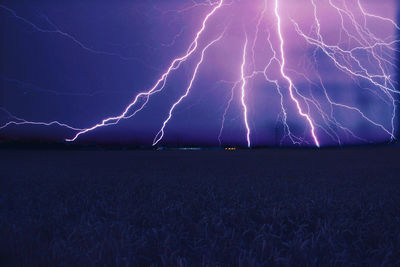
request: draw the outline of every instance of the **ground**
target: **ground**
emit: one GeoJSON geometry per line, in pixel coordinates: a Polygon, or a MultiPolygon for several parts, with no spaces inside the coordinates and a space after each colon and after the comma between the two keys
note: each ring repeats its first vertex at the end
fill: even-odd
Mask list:
{"type": "Polygon", "coordinates": [[[99,265],[118,266],[214,266],[327,265],[400,266],[400,149],[395,147],[374,147],[370,148],[304,149],[272,149],[225,151],[103,151],[0,149],[0,266],[95,266],[99,265]]]}

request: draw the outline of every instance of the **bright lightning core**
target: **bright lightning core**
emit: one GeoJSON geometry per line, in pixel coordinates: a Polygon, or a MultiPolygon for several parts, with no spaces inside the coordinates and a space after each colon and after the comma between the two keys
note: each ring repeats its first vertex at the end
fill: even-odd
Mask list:
{"type": "Polygon", "coordinates": [[[134,10],[147,22],[162,20],[158,28],[145,27],[140,33],[153,39],[167,40],[156,45],[137,40],[135,44],[129,44],[138,55],[127,55],[119,51],[100,48],[66,30],[45,15],[40,22],[23,16],[8,6],[0,5],[1,14],[10,23],[29,31],[30,38],[58,38],[58,42],[66,42],[75,49],[64,48],[66,54],[75,51],[96,64],[102,60],[115,60],[107,63],[125,66],[122,72],[126,78],[126,62],[132,63],[140,73],[131,72],[136,85],[117,98],[109,96],[116,91],[109,89],[99,92],[77,92],[71,93],[45,89],[21,80],[15,73],[10,77],[2,73],[3,106],[1,110],[3,122],[0,126],[2,137],[6,139],[30,129],[39,130],[45,136],[53,135],[55,128],[63,129],[56,134],[69,142],[105,139],[110,142],[123,136],[153,145],[176,143],[176,137],[182,143],[198,143],[252,146],[275,144],[319,146],[394,141],[397,135],[397,107],[399,92],[396,77],[396,61],[398,41],[395,34],[400,28],[394,18],[394,1],[381,2],[362,0],[285,0],[273,0],[245,1],[220,0],[196,2],[178,1],[155,5],[151,3],[143,12],[143,4],[134,10]],[[35,93],[47,94],[40,99],[41,111],[28,100],[12,99],[12,105],[7,104],[10,86],[29,88],[35,93]],[[72,101],[77,110],[69,109],[60,115],[51,110],[54,97],[63,105],[70,107],[72,101]],[[179,29],[165,38],[165,19],[181,20],[172,26],[179,29]],[[101,106],[90,100],[101,94],[101,106]],[[143,47],[150,49],[151,53],[143,53],[143,47]],[[110,109],[105,112],[103,106],[112,106],[110,109]]]}

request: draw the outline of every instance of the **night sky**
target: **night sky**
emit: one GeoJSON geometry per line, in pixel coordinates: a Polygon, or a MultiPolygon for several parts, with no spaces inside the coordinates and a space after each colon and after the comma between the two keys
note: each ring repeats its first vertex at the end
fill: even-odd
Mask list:
{"type": "MultiPolygon", "coordinates": [[[[120,115],[138,93],[149,90],[168,68],[173,59],[186,53],[200,28],[205,17],[220,1],[136,1],[62,1],[58,0],[20,1],[0,1],[0,107],[0,126],[13,121],[48,122],[57,121],[76,128],[90,128],[108,117],[120,115]]],[[[353,55],[358,61],[337,53],[331,53],[339,62],[358,74],[368,74],[376,84],[339,69],[321,47],[310,44],[296,31],[295,22],[304,34],[318,40],[318,31],[311,0],[280,1],[279,11],[286,63],[285,71],[295,85],[302,110],[310,115],[321,146],[382,142],[389,142],[397,132],[397,117],[393,117],[394,103],[398,96],[394,65],[396,61],[396,27],[388,19],[395,19],[397,7],[394,0],[376,1],[360,0],[366,11],[387,18],[381,19],[362,15],[356,0],[347,1],[346,7],[341,0],[331,1],[347,12],[340,13],[331,6],[328,0],[317,1],[317,14],[320,24],[321,42],[347,50],[362,46],[377,46],[367,50],[355,50],[353,55]],[[387,75],[387,80],[373,75],[387,75]],[[330,104],[325,92],[329,93],[329,98],[335,105],[330,104]],[[358,23],[356,28],[351,23],[352,19],[358,23]],[[379,39],[386,45],[377,45],[379,39]]],[[[132,118],[121,120],[118,124],[99,128],[81,135],[75,142],[89,142],[152,145],[173,103],[184,94],[203,49],[219,36],[223,37],[206,50],[189,95],[174,109],[172,118],[165,127],[165,136],[157,145],[220,145],[247,145],[241,94],[241,67],[246,37],[248,41],[244,71],[247,76],[256,71],[262,71],[273,55],[268,43],[268,37],[279,58],[280,54],[274,0],[266,1],[237,0],[227,1],[210,19],[198,43],[198,49],[169,76],[163,90],[151,96],[146,106],[132,118]],[[223,131],[221,127],[224,111],[227,111],[223,131]],[[231,105],[227,106],[234,89],[231,105]]],[[[266,72],[270,78],[278,81],[280,91],[261,74],[246,80],[245,101],[248,108],[248,121],[252,146],[269,145],[295,145],[314,146],[309,123],[298,112],[289,94],[288,83],[281,75],[279,61],[274,61],[266,72]],[[283,94],[283,112],[279,91],[283,94]]],[[[78,131],[59,126],[11,125],[0,130],[0,138],[4,140],[33,140],[61,142],[76,135],[78,131]]],[[[133,113],[145,101],[141,99],[129,113],[133,113]]]]}

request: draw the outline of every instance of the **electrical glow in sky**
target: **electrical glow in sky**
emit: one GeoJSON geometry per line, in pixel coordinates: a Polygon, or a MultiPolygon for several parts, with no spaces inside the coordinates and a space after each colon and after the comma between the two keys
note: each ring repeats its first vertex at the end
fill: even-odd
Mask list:
{"type": "MultiPolygon", "coordinates": [[[[176,9],[152,7],[163,14],[173,12],[178,15],[201,10],[194,18],[186,35],[189,40],[185,50],[176,49],[167,67],[156,66],[159,71],[152,86],[134,90],[134,95],[120,113],[111,116],[103,115],[99,122],[79,122],[79,127],[63,122],[58,119],[46,121],[25,119],[6,108],[2,107],[1,112],[6,118],[0,126],[0,131],[5,132],[12,127],[16,131],[22,127],[58,127],[66,131],[65,142],[76,142],[94,135],[108,126],[118,127],[123,122],[150,111],[158,114],[158,129],[153,136],[152,146],[168,144],[168,135],[172,128],[171,123],[179,123],[179,110],[194,101],[189,97],[196,91],[203,91],[206,98],[210,90],[203,90],[206,81],[214,84],[218,90],[226,92],[212,102],[221,108],[212,113],[218,128],[212,124],[214,142],[220,145],[244,145],[248,147],[267,144],[322,146],[385,141],[395,141],[397,133],[397,107],[399,92],[396,77],[396,54],[399,41],[396,37],[396,31],[400,29],[392,13],[394,4],[381,5],[365,0],[309,0],[299,1],[267,0],[251,1],[219,0],[215,1],[192,2],[176,9]],[[216,68],[216,78],[204,75],[205,70],[216,68]],[[151,106],[153,99],[161,98],[162,108],[151,106]],[[164,101],[165,94],[173,95],[164,101]],[[170,87],[176,90],[169,94],[170,87]]],[[[36,32],[61,36],[88,53],[98,56],[116,57],[123,61],[135,60],[144,65],[154,66],[157,62],[93,48],[72,34],[63,30],[46,16],[44,20],[51,29],[33,22],[8,6],[0,5],[0,9],[10,18],[29,27],[36,32]]],[[[161,44],[163,48],[173,48],[185,32],[184,28],[170,37],[170,44],[161,44]]],[[[188,115],[189,125],[204,125],[197,116],[188,115]]],[[[139,124],[134,127],[141,130],[145,127],[139,124]]],[[[7,79],[20,84],[19,80],[7,79]]]]}

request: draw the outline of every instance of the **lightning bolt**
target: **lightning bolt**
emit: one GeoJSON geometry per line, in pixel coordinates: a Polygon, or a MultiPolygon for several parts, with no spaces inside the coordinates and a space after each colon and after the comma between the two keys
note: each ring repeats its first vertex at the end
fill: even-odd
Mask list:
{"type": "Polygon", "coordinates": [[[221,35],[216,39],[211,42],[207,45],[205,47],[202,51],[201,53],[201,57],[194,70],[194,72],[190,81],[189,85],[186,89],[184,95],[183,95],[174,103],[169,111],[169,114],[167,118],[163,123],[162,127],[158,133],[157,134],[153,142],[153,146],[157,145],[163,138],[164,137],[165,129],[168,123],[171,119],[173,115],[173,112],[178,105],[189,95],[191,89],[192,89],[193,85],[198,73],[198,71],[202,63],[203,63],[206,51],[214,44],[222,39],[223,35],[221,35]]]}
{"type": "Polygon", "coordinates": [[[221,124],[219,132],[218,137],[219,146],[222,146],[222,136],[224,129],[226,118],[228,111],[231,106],[232,102],[234,98],[235,88],[238,86],[239,82],[235,82],[231,89],[230,97],[224,109],[224,111],[222,117],[221,124]]]}
{"type": "MultiPolygon", "coordinates": [[[[392,46],[398,42],[398,39],[387,43],[373,35],[364,22],[364,27],[358,23],[351,11],[347,8],[344,1],[345,9],[336,5],[330,0],[329,3],[340,15],[342,23],[342,27],[349,37],[357,41],[359,45],[351,49],[346,50],[337,45],[330,45],[325,42],[320,32],[320,23],[317,14],[317,7],[315,1],[311,0],[314,11],[314,19],[317,26],[317,38],[314,38],[304,33],[297,22],[291,19],[297,33],[301,36],[311,45],[318,47],[327,57],[331,59],[335,66],[341,71],[353,77],[362,78],[378,88],[391,100],[393,107],[391,122],[391,130],[389,130],[381,124],[374,121],[362,112],[359,108],[349,105],[337,103],[331,100],[323,86],[325,96],[330,104],[334,106],[356,112],[364,119],[373,125],[379,127],[390,136],[392,140],[396,139],[394,134],[395,128],[394,124],[396,113],[396,108],[395,99],[390,93],[399,94],[398,90],[394,88],[393,82],[390,77],[383,68],[384,63],[392,64],[376,54],[375,49],[379,47],[386,47],[391,50],[393,50],[392,46]],[[381,74],[371,74],[368,70],[354,54],[356,52],[361,50],[369,53],[376,62],[381,74]],[[343,23],[343,15],[347,16],[360,38],[358,38],[354,35],[350,34],[348,30],[343,23]],[[359,70],[355,70],[350,66],[351,62],[355,63],[359,70]],[[384,82],[380,82],[383,78],[384,82]]],[[[365,11],[361,5],[359,0],[358,5],[364,17],[371,17],[389,22],[393,24],[398,28],[397,24],[392,20],[370,14],[365,11]]]]}
{"type": "MultiPolygon", "coordinates": [[[[400,92],[394,79],[395,55],[399,51],[396,47],[400,41],[391,36],[382,37],[370,26],[371,22],[380,22],[400,32],[400,26],[393,19],[372,13],[360,0],[347,1],[343,0],[328,0],[324,3],[332,16],[336,16],[339,20],[337,42],[326,36],[324,20],[320,10],[322,2],[314,0],[304,1],[304,6],[312,11],[310,18],[312,26],[307,30],[302,22],[284,11],[285,0],[259,0],[263,5],[257,6],[256,16],[249,20],[244,20],[244,37],[237,37],[244,41],[237,44],[240,49],[240,62],[233,66],[238,73],[234,75],[236,80],[229,82],[230,93],[221,107],[222,118],[217,138],[221,147],[225,126],[238,90],[240,118],[245,128],[245,138],[247,147],[251,148],[254,142],[256,131],[255,125],[249,125],[249,109],[253,104],[247,94],[258,77],[263,77],[266,90],[272,89],[279,99],[279,113],[276,119],[282,126],[283,136],[280,143],[285,145],[287,141],[297,145],[312,144],[319,148],[328,137],[341,146],[343,136],[364,143],[371,142],[340,119],[337,114],[341,112],[356,117],[392,140],[396,139],[396,114],[398,99],[400,92]],[[378,119],[361,105],[350,99],[337,99],[334,87],[325,80],[326,76],[321,72],[327,63],[331,64],[330,68],[355,84],[350,90],[358,90],[368,93],[391,111],[385,121],[378,119]],[[303,59],[304,71],[291,68],[293,60],[290,55],[289,38],[295,38],[300,45],[305,44],[312,52],[310,57],[306,52],[303,59]],[[306,132],[301,133],[292,126],[292,121],[298,117],[306,132]],[[254,28],[249,31],[249,24],[254,28]],[[287,34],[290,29],[294,34],[287,34]],[[291,118],[293,111],[296,117],[291,118]]],[[[122,121],[133,117],[147,106],[152,96],[164,90],[172,74],[193,58],[196,60],[187,85],[182,94],[170,107],[167,115],[153,140],[153,146],[159,145],[165,137],[167,126],[174,117],[176,110],[190,94],[197,81],[201,79],[200,71],[203,65],[212,64],[206,61],[207,51],[227,35],[229,25],[225,24],[223,33],[216,37],[209,37],[214,25],[209,21],[225,13],[219,11],[225,7],[233,7],[239,2],[224,0],[208,1],[194,1],[177,10],[158,10],[163,14],[172,13],[180,14],[199,8],[210,8],[200,22],[199,27],[185,52],[173,59],[151,87],[138,93],[119,115],[108,117],[88,128],[76,127],[58,121],[42,122],[29,121],[16,116],[2,107],[1,111],[7,116],[8,121],[0,126],[0,130],[15,125],[59,126],[73,131],[75,135],[65,140],[69,142],[75,141],[83,135],[101,128],[118,124],[122,121]]],[[[93,49],[69,33],[63,31],[47,17],[43,16],[49,28],[44,28],[20,16],[13,10],[1,4],[0,8],[11,14],[14,18],[28,25],[37,32],[55,34],[71,41],[88,52],[99,55],[116,56],[124,60],[133,60],[119,54],[93,49]]],[[[161,44],[160,47],[171,47],[181,36],[184,30],[180,30],[172,39],[170,43],[161,44]]],[[[58,92],[30,86],[35,90],[60,95],[72,95],[58,92]]],[[[8,81],[26,88],[25,84],[17,79],[8,81]]],[[[101,92],[90,94],[76,94],[76,96],[93,95],[101,92]]]]}
{"type": "Polygon", "coordinates": [[[20,16],[12,9],[6,6],[0,4],[0,8],[8,12],[16,19],[30,26],[31,28],[40,33],[55,34],[61,37],[69,40],[84,50],[90,53],[99,55],[116,57],[120,59],[125,61],[134,60],[142,64],[150,69],[158,69],[150,65],[146,62],[138,58],[134,57],[127,57],[117,53],[109,52],[96,49],[90,47],[86,44],[78,39],[77,37],[70,33],[61,30],[51,19],[44,15],[40,15],[48,24],[50,26],[49,29],[41,27],[37,25],[31,21],[25,18],[20,16]]]}
{"type": "Polygon", "coordinates": [[[14,115],[5,109],[1,107],[0,106],[0,111],[3,111],[11,120],[2,125],[0,125],[0,130],[12,125],[23,125],[44,126],[58,126],[69,129],[70,130],[77,131],[81,131],[84,129],[80,128],[74,127],[58,121],[44,122],[34,122],[23,119],[14,115]]]}
{"type": "Polygon", "coordinates": [[[242,63],[241,68],[241,84],[242,82],[241,89],[241,103],[243,108],[243,112],[244,122],[246,129],[246,135],[247,145],[250,149],[251,146],[251,142],[250,137],[251,132],[248,121],[248,108],[246,104],[246,81],[247,79],[245,74],[245,70],[247,53],[248,39],[246,35],[243,51],[242,63]]]}
{"type": "Polygon", "coordinates": [[[150,96],[163,90],[165,86],[167,79],[171,72],[179,68],[182,62],[186,61],[197,49],[199,40],[203,32],[205,31],[208,20],[223,6],[224,0],[221,0],[206,16],[202,23],[202,27],[200,29],[197,33],[193,41],[190,45],[185,55],[182,56],[173,60],[166,72],[164,72],[159,80],[154,84],[152,88],[147,91],[142,92],[138,94],[134,99],[126,108],[123,113],[117,116],[104,119],[101,123],[97,124],[92,127],[79,132],[71,139],[66,139],[66,141],[74,141],[81,135],[94,130],[101,127],[118,124],[121,119],[126,119],[130,118],[134,116],[140,111],[141,111],[148,102],[150,96]],[[140,98],[145,98],[145,103],[140,106],[133,114],[129,115],[128,114],[132,108],[137,104],[140,98]]]}
{"type": "Polygon", "coordinates": [[[284,40],[282,32],[281,23],[281,18],[279,12],[279,1],[275,0],[275,7],[274,11],[277,21],[277,31],[279,36],[280,44],[281,63],[280,72],[282,76],[289,84],[289,90],[290,96],[292,100],[295,104],[298,110],[299,114],[303,117],[305,117],[309,124],[311,128],[311,134],[315,143],[315,145],[319,147],[320,145],[319,141],[315,133],[315,127],[311,118],[308,114],[304,113],[300,105],[300,104],[299,100],[295,97],[294,92],[294,86],[293,82],[290,77],[286,74],[285,70],[285,66],[286,62],[284,48],[284,40]]]}

